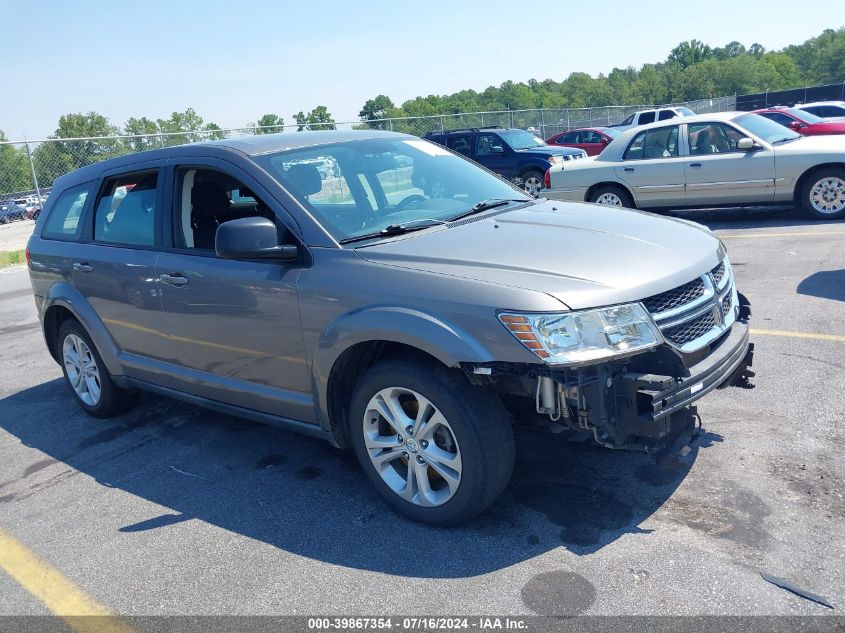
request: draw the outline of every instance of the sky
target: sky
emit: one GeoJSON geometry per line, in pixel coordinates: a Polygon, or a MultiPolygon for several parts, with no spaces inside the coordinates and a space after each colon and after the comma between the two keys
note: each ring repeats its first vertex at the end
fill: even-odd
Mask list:
{"type": "Polygon", "coordinates": [[[119,127],[130,117],[166,118],[191,106],[205,119],[226,128],[245,126],[266,113],[277,113],[293,124],[292,114],[325,104],[338,122],[354,120],[366,100],[385,93],[397,104],[419,95],[446,94],[467,88],[478,90],[507,81],[562,80],[572,72],[606,73],[614,68],[663,61],[678,42],[695,38],[717,47],[733,40],[778,49],[842,25],[842,0],[814,2],[812,13],[794,20],[795,1],[748,2],[743,0],[698,2],[603,1],[475,2],[428,0],[421,2],[276,2],[252,0],[145,0],[141,2],[86,0],[79,2],[0,0],[0,21],[4,33],[0,64],[5,98],[0,100],[0,127],[10,139],[38,139],[54,133],[60,114],[97,111],[119,127]]]}

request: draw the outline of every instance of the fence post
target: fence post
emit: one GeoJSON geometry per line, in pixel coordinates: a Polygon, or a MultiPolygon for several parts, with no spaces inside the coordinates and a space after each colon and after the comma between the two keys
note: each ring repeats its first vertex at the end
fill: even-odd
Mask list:
{"type": "Polygon", "coordinates": [[[444,116],[440,115],[439,120],[440,124],[440,128],[441,132],[445,132],[443,117],[444,116]]]}
{"type": "Polygon", "coordinates": [[[540,126],[542,133],[542,139],[546,139],[548,136],[546,132],[545,119],[545,108],[540,108],[540,126]]]}
{"type": "Polygon", "coordinates": [[[39,206],[42,204],[42,200],[40,190],[38,183],[31,152],[29,142],[26,142],[25,145],[26,149],[31,172],[32,179],[36,193],[38,197],[39,202],[39,206]]]}

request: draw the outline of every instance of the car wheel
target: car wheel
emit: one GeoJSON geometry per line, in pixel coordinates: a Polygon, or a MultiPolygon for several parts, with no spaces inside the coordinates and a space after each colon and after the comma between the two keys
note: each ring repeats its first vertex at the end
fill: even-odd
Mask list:
{"type": "Polygon", "coordinates": [[[811,175],[805,183],[802,192],[802,206],[807,213],[818,219],[835,219],[845,216],[845,170],[837,168],[826,168],[818,171],[811,175]]]}
{"type": "Polygon", "coordinates": [[[86,412],[95,417],[108,417],[126,409],[134,401],[131,393],[117,387],[114,383],[93,343],[84,328],[76,320],[68,320],[62,324],[58,337],[58,348],[64,376],[78,402],[86,412]]]}
{"type": "Polygon", "coordinates": [[[523,188],[528,194],[536,197],[544,187],[544,174],[538,171],[530,171],[523,175],[523,188]]]}
{"type": "Polygon", "coordinates": [[[388,360],[377,364],[368,370],[355,387],[350,409],[350,431],[353,448],[366,475],[391,507],[415,520],[436,525],[453,525],[463,523],[485,510],[502,492],[510,479],[514,462],[514,444],[513,431],[507,415],[496,394],[471,385],[463,374],[431,362],[420,361],[388,360]]]}
{"type": "Polygon", "coordinates": [[[606,185],[598,188],[590,195],[589,202],[610,206],[632,208],[636,208],[633,200],[629,193],[621,187],[612,185],[606,185]]]}

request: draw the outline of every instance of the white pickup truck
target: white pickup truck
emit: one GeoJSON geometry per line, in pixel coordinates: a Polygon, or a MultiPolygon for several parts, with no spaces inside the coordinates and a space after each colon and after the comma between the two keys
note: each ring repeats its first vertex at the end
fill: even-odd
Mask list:
{"type": "Polygon", "coordinates": [[[685,107],[668,107],[638,111],[630,115],[621,123],[612,127],[618,130],[622,131],[643,125],[674,118],[695,115],[695,112],[685,107]]]}

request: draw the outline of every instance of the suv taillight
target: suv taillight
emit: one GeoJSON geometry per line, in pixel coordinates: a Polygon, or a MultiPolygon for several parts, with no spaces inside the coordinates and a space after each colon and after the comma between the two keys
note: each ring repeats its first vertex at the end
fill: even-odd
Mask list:
{"type": "Polygon", "coordinates": [[[26,262],[28,267],[30,266],[31,258],[31,254],[29,249],[28,246],[25,250],[25,254],[26,262]]]}
{"type": "Polygon", "coordinates": [[[549,169],[545,171],[544,180],[544,187],[548,189],[551,188],[551,184],[550,169],[549,169]]]}

